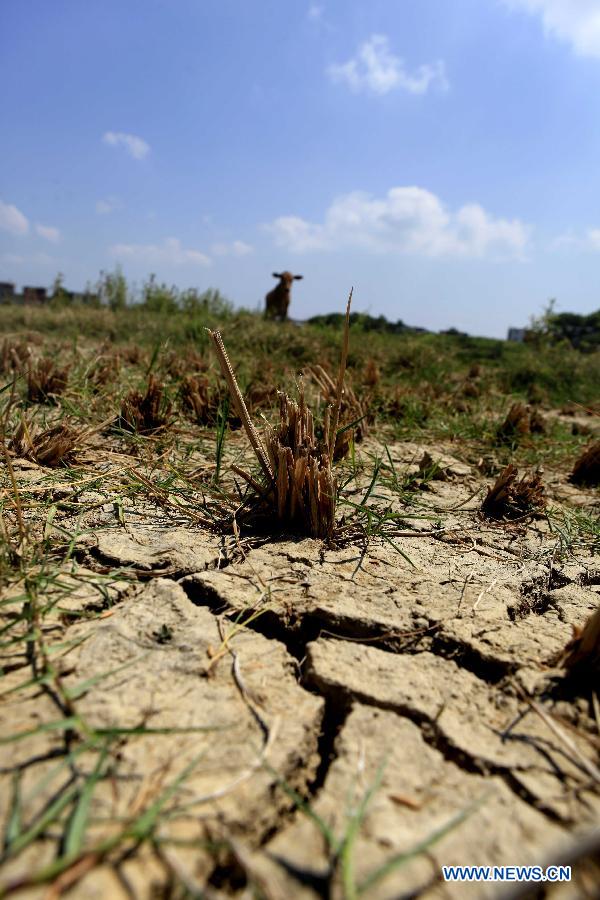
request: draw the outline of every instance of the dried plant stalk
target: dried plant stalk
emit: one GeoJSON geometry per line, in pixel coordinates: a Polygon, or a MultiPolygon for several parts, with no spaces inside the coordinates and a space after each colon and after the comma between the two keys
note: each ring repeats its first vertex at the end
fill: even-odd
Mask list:
{"type": "Polygon", "coordinates": [[[327,407],[323,424],[324,440],[320,443],[315,436],[313,413],[306,405],[303,382],[300,378],[298,402],[291,400],[284,392],[279,392],[279,423],[274,427],[267,425],[264,446],[252,422],[219,333],[209,332],[214,344],[222,371],[228,385],[233,402],[267,481],[267,486],[260,485],[247,473],[236,467],[235,471],[244,478],[254,491],[254,509],[277,519],[282,526],[296,528],[314,537],[329,538],[334,529],[337,485],[332,466],[344,381],[349,339],[349,317],[352,291],[347,308],[341,360],[336,389],[335,405],[327,407]]]}
{"type": "MultiPolygon", "coordinates": [[[[317,364],[306,367],[306,373],[319,389],[323,400],[330,408],[325,411],[324,434],[332,461],[336,461],[345,457],[349,450],[352,438],[357,442],[367,434],[367,403],[360,401],[350,385],[343,383],[340,394],[339,375],[336,382],[322,365],[317,364]]],[[[350,305],[347,306],[340,371],[344,372],[344,383],[348,349],[349,319],[350,305]]],[[[349,305],[352,295],[351,291],[349,305]]]]}
{"type": "MultiPolygon", "coordinates": [[[[357,441],[363,437],[369,432],[365,421],[367,413],[365,405],[359,401],[351,386],[345,383],[336,430],[336,440],[334,450],[334,461],[343,458],[348,450],[352,433],[357,441]],[[350,426],[353,422],[358,424],[340,433],[340,425],[350,426]]],[[[307,367],[306,373],[318,387],[324,401],[331,407],[329,422],[331,422],[331,412],[337,399],[337,387],[330,375],[323,366],[317,364],[307,367]]],[[[328,424],[325,433],[329,439],[330,428],[328,424]]]]}
{"type": "Polygon", "coordinates": [[[342,399],[349,343],[349,321],[350,311],[353,289],[351,289],[347,305],[342,348],[336,391],[336,400],[331,418],[330,429],[328,437],[329,455],[330,462],[333,462],[333,458],[335,449],[335,442],[339,420],[340,410],[342,399]]]}
{"type": "Polygon", "coordinates": [[[274,483],[274,476],[268,462],[266,453],[255,428],[252,422],[237,382],[222,340],[221,334],[217,331],[208,331],[215,347],[222,373],[227,383],[236,410],[263,471],[270,482],[274,483]]]}

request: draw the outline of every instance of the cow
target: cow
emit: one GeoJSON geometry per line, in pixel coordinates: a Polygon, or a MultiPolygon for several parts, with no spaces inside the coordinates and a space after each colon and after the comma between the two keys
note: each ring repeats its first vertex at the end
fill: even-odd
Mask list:
{"type": "Polygon", "coordinates": [[[265,300],[266,305],[265,312],[265,317],[285,321],[287,318],[291,295],[291,286],[293,280],[300,280],[304,277],[301,275],[293,275],[290,271],[285,271],[281,273],[273,273],[273,277],[278,278],[279,282],[274,289],[267,293],[265,300]]]}

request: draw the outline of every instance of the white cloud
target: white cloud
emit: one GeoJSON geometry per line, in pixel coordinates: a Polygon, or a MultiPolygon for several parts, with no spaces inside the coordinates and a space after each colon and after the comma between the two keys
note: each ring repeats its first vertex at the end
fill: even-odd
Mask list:
{"type": "Polygon", "coordinates": [[[29,228],[29,224],[28,220],[25,216],[16,206],[3,203],[0,199],[0,229],[8,232],[14,235],[19,236],[27,234],[29,228]]]}
{"type": "Polygon", "coordinates": [[[356,55],[345,63],[331,65],[327,70],[332,82],[346,84],[354,91],[366,90],[381,95],[385,94],[395,89],[401,89],[413,94],[425,94],[431,85],[437,84],[441,90],[448,90],[448,84],[443,60],[422,65],[412,74],[406,71],[404,61],[391,52],[388,39],[385,35],[373,34],[370,39],[361,45],[356,55]]]}
{"type": "Polygon", "coordinates": [[[549,245],[549,249],[552,250],[558,249],[564,247],[573,247],[581,244],[581,239],[570,228],[570,230],[558,236],[551,241],[549,245]]]}
{"type": "Polygon", "coordinates": [[[545,32],[569,43],[578,55],[600,57],[600,0],[504,0],[505,4],[512,8],[521,9],[541,17],[545,32]]]}
{"type": "Polygon", "coordinates": [[[277,244],[297,252],[357,248],[380,253],[400,253],[432,257],[524,259],[531,229],[518,219],[508,220],[491,217],[479,204],[466,204],[453,213],[448,212],[435,194],[418,187],[394,187],[381,199],[359,191],[338,197],[326,211],[323,223],[312,223],[296,216],[283,216],[267,227],[277,244]]]}
{"type": "Polygon", "coordinates": [[[321,19],[324,11],[324,7],[316,3],[311,3],[307,12],[307,16],[310,21],[317,22],[321,19]]]}
{"type": "Polygon", "coordinates": [[[47,226],[37,223],[35,226],[35,230],[39,236],[52,243],[58,243],[61,237],[59,229],[51,226],[47,226]]]}
{"type": "Polygon", "coordinates": [[[105,198],[101,199],[96,202],[96,213],[100,215],[106,215],[121,207],[121,202],[116,196],[110,196],[105,198]]]}
{"type": "Polygon", "coordinates": [[[236,240],[230,243],[216,243],[211,246],[211,253],[216,256],[235,256],[240,257],[252,253],[254,248],[250,245],[240,240],[236,240]]]}
{"type": "Polygon", "coordinates": [[[551,243],[549,249],[552,250],[566,248],[587,252],[600,252],[600,228],[589,228],[584,232],[579,234],[571,229],[555,238],[551,243]]]}
{"type": "Polygon", "coordinates": [[[147,142],[140,137],[135,135],[119,132],[106,131],[102,138],[103,142],[111,146],[124,146],[132,157],[139,160],[144,158],[150,152],[150,147],[147,142]]]}
{"type": "Polygon", "coordinates": [[[171,237],[166,239],[161,245],[151,244],[117,244],[110,247],[110,254],[118,258],[127,258],[157,263],[179,265],[188,263],[205,266],[210,265],[211,261],[210,257],[198,250],[183,248],[179,239],[171,237]]]}

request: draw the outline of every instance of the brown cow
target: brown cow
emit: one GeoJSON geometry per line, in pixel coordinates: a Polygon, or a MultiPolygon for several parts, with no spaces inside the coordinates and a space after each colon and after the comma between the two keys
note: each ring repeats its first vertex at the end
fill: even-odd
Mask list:
{"type": "Polygon", "coordinates": [[[283,321],[287,319],[288,310],[291,298],[291,289],[292,281],[302,279],[303,275],[293,275],[290,271],[285,271],[281,273],[273,273],[273,277],[278,278],[279,282],[277,286],[265,296],[266,305],[265,312],[265,316],[283,321]]]}

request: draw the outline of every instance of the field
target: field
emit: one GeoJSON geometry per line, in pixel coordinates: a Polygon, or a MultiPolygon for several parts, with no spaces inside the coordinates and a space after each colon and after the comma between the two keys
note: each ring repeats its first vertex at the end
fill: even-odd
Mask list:
{"type": "Polygon", "coordinates": [[[600,655],[578,659],[577,634],[600,603],[600,452],[576,468],[580,456],[600,441],[600,352],[582,353],[539,332],[528,345],[449,334],[385,333],[363,316],[352,322],[340,420],[328,430],[323,423],[336,407],[343,324],[278,323],[209,303],[184,313],[123,309],[0,307],[1,532],[0,537],[0,800],[2,839],[0,896],[101,898],[162,897],[366,898],[497,896],[492,886],[443,883],[441,865],[572,865],[572,883],[504,896],[593,897],[599,884],[600,748],[600,655]],[[267,442],[269,422],[284,444],[279,391],[303,395],[314,416],[320,466],[336,480],[330,525],[296,494],[285,506],[280,483],[269,489],[221,371],[208,328],[219,330],[260,441],[267,442]]]}

